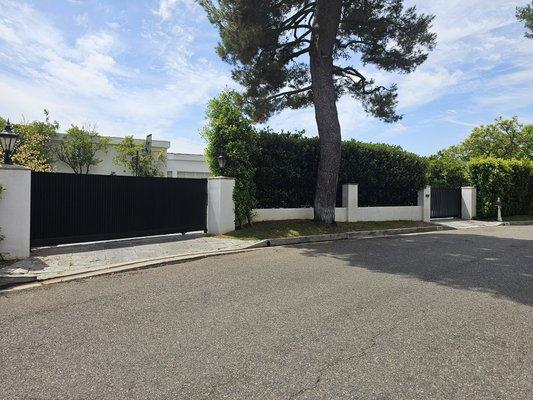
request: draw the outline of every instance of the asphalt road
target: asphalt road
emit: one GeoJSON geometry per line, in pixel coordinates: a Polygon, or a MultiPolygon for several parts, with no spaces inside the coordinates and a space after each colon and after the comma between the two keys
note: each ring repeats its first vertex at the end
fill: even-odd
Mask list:
{"type": "Polygon", "coordinates": [[[176,265],[67,283],[0,296],[0,399],[450,399],[531,399],[533,395],[533,226],[455,231],[381,239],[343,241],[264,249],[246,253],[215,257],[176,265]]]}

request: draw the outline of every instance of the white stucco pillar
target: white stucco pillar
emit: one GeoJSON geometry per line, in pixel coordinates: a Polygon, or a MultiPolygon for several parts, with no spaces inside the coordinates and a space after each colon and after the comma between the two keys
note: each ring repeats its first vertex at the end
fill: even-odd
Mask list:
{"type": "Polygon", "coordinates": [[[358,184],[344,184],[342,187],[342,207],[346,209],[346,214],[347,222],[355,222],[357,219],[356,214],[357,216],[358,200],[358,184]]]}
{"type": "Polygon", "coordinates": [[[0,164],[0,184],[4,189],[0,196],[0,233],[4,238],[0,242],[0,253],[4,259],[9,260],[28,258],[30,254],[30,220],[31,170],[21,166],[0,164]]]}
{"type": "Polygon", "coordinates": [[[235,210],[233,198],[233,193],[235,185],[235,179],[226,177],[214,177],[208,179],[208,202],[207,225],[208,233],[217,235],[226,233],[235,230],[235,210]]]}
{"type": "Polygon", "coordinates": [[[477,191],[475,187],[461,187],[461,218],[468,220],[473,219],[476,215],[476,209],[477,191]]]}
{"type": "Polygon", "coordinates": [[[429,222],[431,217],[431,188],[432,187],[428,186],[423,189],[421,189],[418,193],[418,206],[422,206],[422,221],[427,222],[429,222]]]}

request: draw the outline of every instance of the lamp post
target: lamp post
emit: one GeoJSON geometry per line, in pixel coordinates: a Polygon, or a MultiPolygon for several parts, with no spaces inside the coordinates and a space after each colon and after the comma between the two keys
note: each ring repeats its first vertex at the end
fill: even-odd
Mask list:
{"type": "Polygon", "coordinates": [[[12,131],[11,123],[8,120],[5,126],[4,131],[0,133],[0,147],[2,151],[3,155],[3,164],[12,164],[12,157],[15,152],[17,147],[19,143],[19,135],[13,132],[12,131]]]}
{"type": "Polygon", "coordinates": [[[226,157],[222,154],[220,154],[217,158],[218,164],[220,168],[221,174],[221,176],[224,176],[224,171],[226,163],[226,157]]]}

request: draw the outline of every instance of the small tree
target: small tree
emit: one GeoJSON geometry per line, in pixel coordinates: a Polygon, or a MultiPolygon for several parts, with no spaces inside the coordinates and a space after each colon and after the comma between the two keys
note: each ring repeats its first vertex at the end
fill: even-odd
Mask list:
{"type": "Polygon", "coordinates": [[[72,124],[67,133],[56,148],[55,153],[58,159],[66,164],[77,174],[88,174],[91,167],[99,164],[102,160],[96,157],[97,152],[101,150],[106,150],[110,139],[101,137],[94,129],[81,128],[72,124]]]}
{"type": "MultiPolygon", "coordinates": [[[[33,121],[28,123],[24,122],[13,125],[13,130],[20,135],[21,143],[13,157],[13,163],[25,166],[35,171],[48,172],[52,171],[53,154],[52,147],[52,139],[56,136],[59,125],[57,121],[49,122],[49,114],[47,110],[44,110],[45,117],[45,121],[33,121]]],[[[6,120],[0,117],[0,130],[4,130],[6,120]]]]}
{"type": "Polygon", "coordinates": [[[227,160],[224,170],[225,175],[236,178],[234,194],[236,226],[240,227],[247,222],[251,225],[252,219],[252,209],[256,206],[254,181],[255,169],[252,161],[257,152],[257,135],[250,120],[245,116],[238,104],[238,96],[236,92],[226,90],[208,103],[206,114],[208,122],[201,132],[202,136],[207,140],[206,159],[212,173],[219,176],[222,172],[218,164],[217,157],[223,153],[227,160]]]}
{"type": "Polygon", "coordinates": [[[520,20],[524,22],[526,29],[525,37],[529,38],[533,38],[533,0],[531,3],[523,7],[517,7],[516,13],[516,17],[520,20]]]}
{"type": "Polygon", "coordinates": [[[164,174],[163,169],[166,159],[166,154],[162,151],[157,152],[147,151],[144,143],[135,143],[133,136],[127,136],[115,147],[118,153],[114,160],[115,163],[124,167],[134,176],[143,176],[162,177],[164,174]]]}

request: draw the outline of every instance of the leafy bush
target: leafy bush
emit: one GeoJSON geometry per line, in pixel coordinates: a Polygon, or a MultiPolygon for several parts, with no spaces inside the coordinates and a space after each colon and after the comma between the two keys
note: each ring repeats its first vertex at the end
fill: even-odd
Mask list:
{"type": "Polygon", "coordinates": [[[235,215],[237,227],[242,227],[246,222],[251,223],[252,219],[252,209],[256,207],[254,178],[255,168],[253,161],[257,154],[256,140],[257,136],[250,120],[244,116],[242,109],[238,105],[236,92],[230,91],[223,91],[220,95],[209,101],[206,114],[208,122],[200,133],[208,142],[206,149],[206,161],[213,175],[221,175],[221,170],[218,164],[218,156],[223,154],[227,160],[223,175],[236,178],[235,187],[233,196],[235,204],[235,215]]]}
{"type": "Polygon", "coordinates": [[[465,186],[469,184],[469,177],[467,163],[463,160],[444,153],[440,153],[428,158],[428,180],[430,185],[440,187],[451,187],[449,188],[465,186]]]}
{"type": "MultiPolygon", "coordinates": [[[[44,110],[45,120],[41,121],[23,122],[19,124],[12,124],[14,132],[20,135],[21,143],[13,157],[13,163],[25,166],[35,171],[48,172],[52,172],[53,155],[52,140],[55,136],[59,127],[58,122],[50,122],[48,111],[44,110]]],[[[0,130],[4,130],[6,120],[0,116],[0,130]]]]}
{"type": "MultiPolygon", "coordinates": [[[[359,183],[359,206],[398,205],[416,204],[418,190],[426,185],[427,161],[423,158],[403,150],[399,147],[382,144],[364,143],[352,140],[342,142],[342,151],[337,206],[341,206],[342,194],[341,188],[343,183],[359,183]]],[[[260,152],[256,162],[256,199],[260,208],[294,207],[311,207],[313,203],[319,154],[318,138],[307,138],[301,133],[276,133],[266,130],[258,133],[258,141],[260,152]]]]}
{"type": "Polygon", "coordinates": [[[533,210],[533,162],[529,160],[507,160],[495,158],[475,158],[469,162],[468,166],[471,182],[477,189],[477,216],[481,218],[488,217],[492,217],[496,215],[496,208],[493,204],[499,196],[502,202],[502,214],[505,216],[527,214],[533,210]]]}

